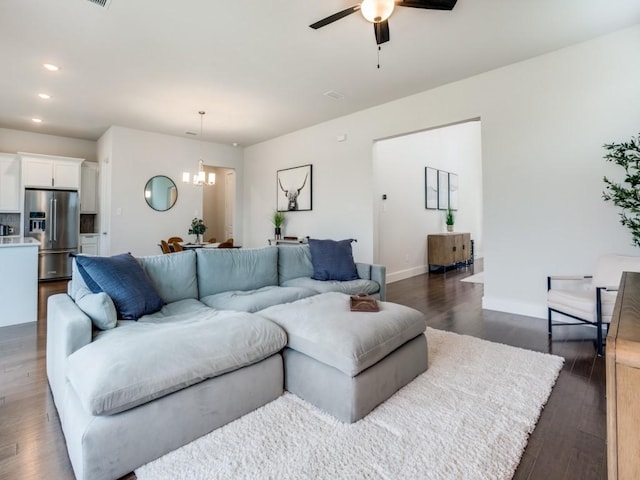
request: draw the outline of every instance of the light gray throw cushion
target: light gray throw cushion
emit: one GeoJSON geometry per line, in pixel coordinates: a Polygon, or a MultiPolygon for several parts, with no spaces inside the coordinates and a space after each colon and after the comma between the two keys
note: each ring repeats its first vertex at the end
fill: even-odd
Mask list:
{"type": "Polygon", "coordinates": [[[278,251],[276,245],[262,248],[232,249],[201,248],[197,250],[197,270],[200,298],[223,292],[243,290],[253,290],[272,285],[278,285],[277,257],[278,251]]]}
{"type": "Polygon", "coordinates": [[[84,288],[77,292],[77,296],[76,303],[81,310],[90,318],[94,326],[101,330],[108,330],[115,327],[117,323],[117,314],[115,306],[111,298],[105,292],[91,293],[88,289],[84,288]]]}
{"type": "Polygon", "coordinates": [[[86,291],[91,292],[79,271],[78,268],[75,257],[72,257],[72,280],[69,282],[67,291],[70,297],[75,301],[82,295],[86,294],[86,291]]]}
{"type": "Polygon", "coordinates": [[[349,295],[338,293],[326,293],[283,305],[277,305],[261,311],[260,315],[282,326],[287,333],[288,339],[288,347],[335,368],[352,377],[373,365],[405,343],[425,331],[426,323],[422,313],[406,306],[379,301],[380,312],[350,312],[349,295]]]}
{"type": "Polygon", "coordinates": [[[106,415],[124,411],[202,381],[260,361],[281,350],[286,343],[286,335],[280,327],[256,315],[239,312],[222,312],[210,310],[195,315],[189,320],[161,323],[138,322],[104,332],[94,341],[69,356],[67,377],[84,408],[93,415],[106,415]]]}
{"type": "Polygon", "coordinates": [[[160,295],[167,303],[190,298],[198,298],[198,284],[196,274],[196,256],[194,251],[184,251],[168,255],[164,254],[137,258],[160,295]]]}
{"type": "Polygon", "coordinates": [[[210,307],[222,310],[229,310],[251,312],[255,312],[274,305],[291,302],[317,294],[317,292],[313,290],[305,288],[291,287],[267,286],[260,289],[248,291],[236,291],[224,292],[208,296],[201,299],[202,302],[210,307]]]}

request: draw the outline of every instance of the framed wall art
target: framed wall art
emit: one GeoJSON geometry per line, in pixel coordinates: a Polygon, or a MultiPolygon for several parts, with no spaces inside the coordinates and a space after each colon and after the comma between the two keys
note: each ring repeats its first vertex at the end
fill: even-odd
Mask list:
{"type": "Polygon", "coordinates": [[[438,172],[435,168],[425,167],[425,209],[438,209],[438,172]]]}
{"type": "Polygon", "coordinates": [[[445,171],[438,170],[438,209],[443,210],[447,210],[449,207],[449,173],[445,171]]]}
{"type": "Polygon", "coordinates": [[[452,210],[458,210],[458,175],[453,173],[449,173],[449,208],[452,210]]]}
{"type": "Polygon", "coordinates": [[[312,165],[310,164],[277,171],[277,211],[305,211],[312,210],[312,165]]]}

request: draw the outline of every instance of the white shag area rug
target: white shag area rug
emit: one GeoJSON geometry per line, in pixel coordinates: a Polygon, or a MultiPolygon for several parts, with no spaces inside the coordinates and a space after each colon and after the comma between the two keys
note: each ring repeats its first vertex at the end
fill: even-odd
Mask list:
{"type": "Polygon", "coordinates": [[[429,369],[361,420],[353,424],[344,424],[294,395],[287,393],[276,400],[207,435],[136,470],[137,480],[287,479],[511,479],[563,363],[562,357],[540,353],[428,328],[426,333],[429,347],[429,369]]]}
{"type": "Polygon", "coordinates": [[[463,282],[476,283],[484,284],[484,272],[480,272],[480,273],[464,278],[459,281],[463,282]]]}

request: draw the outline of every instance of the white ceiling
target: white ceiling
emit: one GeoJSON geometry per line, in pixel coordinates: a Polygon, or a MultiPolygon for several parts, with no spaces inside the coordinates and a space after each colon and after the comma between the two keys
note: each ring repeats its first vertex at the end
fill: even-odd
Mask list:
{"type": "Polygon", "coordinates": [[[108,10],[84,0],[0,0],[0,127],[96,140],[112,125],[182,136],[200,129],[199,110],[204,110],[204,140],[249,145],[337,117],[564,47],[640,22],[640,0],[460,0],[452,12],[397,8],[390,20],[391,41],[381,46],[380,65],[372,27],[357,13],[316,31],[307,25],[357,2],[348,0],[112,0],[108,10]],[[47,61],[62,67],[58,73],[48,73],[40,66],[47,61]],[[339,101],[322,94],[333,89],[345,96],[339,101]],[[45,102],[36,96],[41,91],[53,96],[45,102]],[[37,125],[30,120],[40,116],[44,123],[37,125]]]}

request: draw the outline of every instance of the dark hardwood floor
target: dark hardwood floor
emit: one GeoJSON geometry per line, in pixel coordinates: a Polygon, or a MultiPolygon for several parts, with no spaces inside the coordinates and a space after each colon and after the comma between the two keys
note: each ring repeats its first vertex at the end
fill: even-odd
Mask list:
{"type": "MultiPolygon", "coordinates": [[[[573,327],[554,330],[554,342],[548,340],[545,320],[481,310],[483,285],[459,281],[474,273],[472,266],[462,269],[422,275],[388,285],[388,300],[410,306],[424,312],[429,326],[528,349],[556,354],[565,357],[564,367],[529,441],[514,479],[557,479],[604,480],[606,476],[606,461],[605,376],[604,359],[596,357],[591,332],[573,327]]],[[[47,384],[45,360],[46,334],[46,299],[51,294],[66,291],[66,282],[42,283],[39,289],[39,322],[0,328],[0,480],[59,479],[73,479],[58,416],[47,384]]],[[[483,265],[479,260],[475,266],[477,273],[483,265]]],[[[125,478],[135,479],[132,474],[125,478]]]]}

